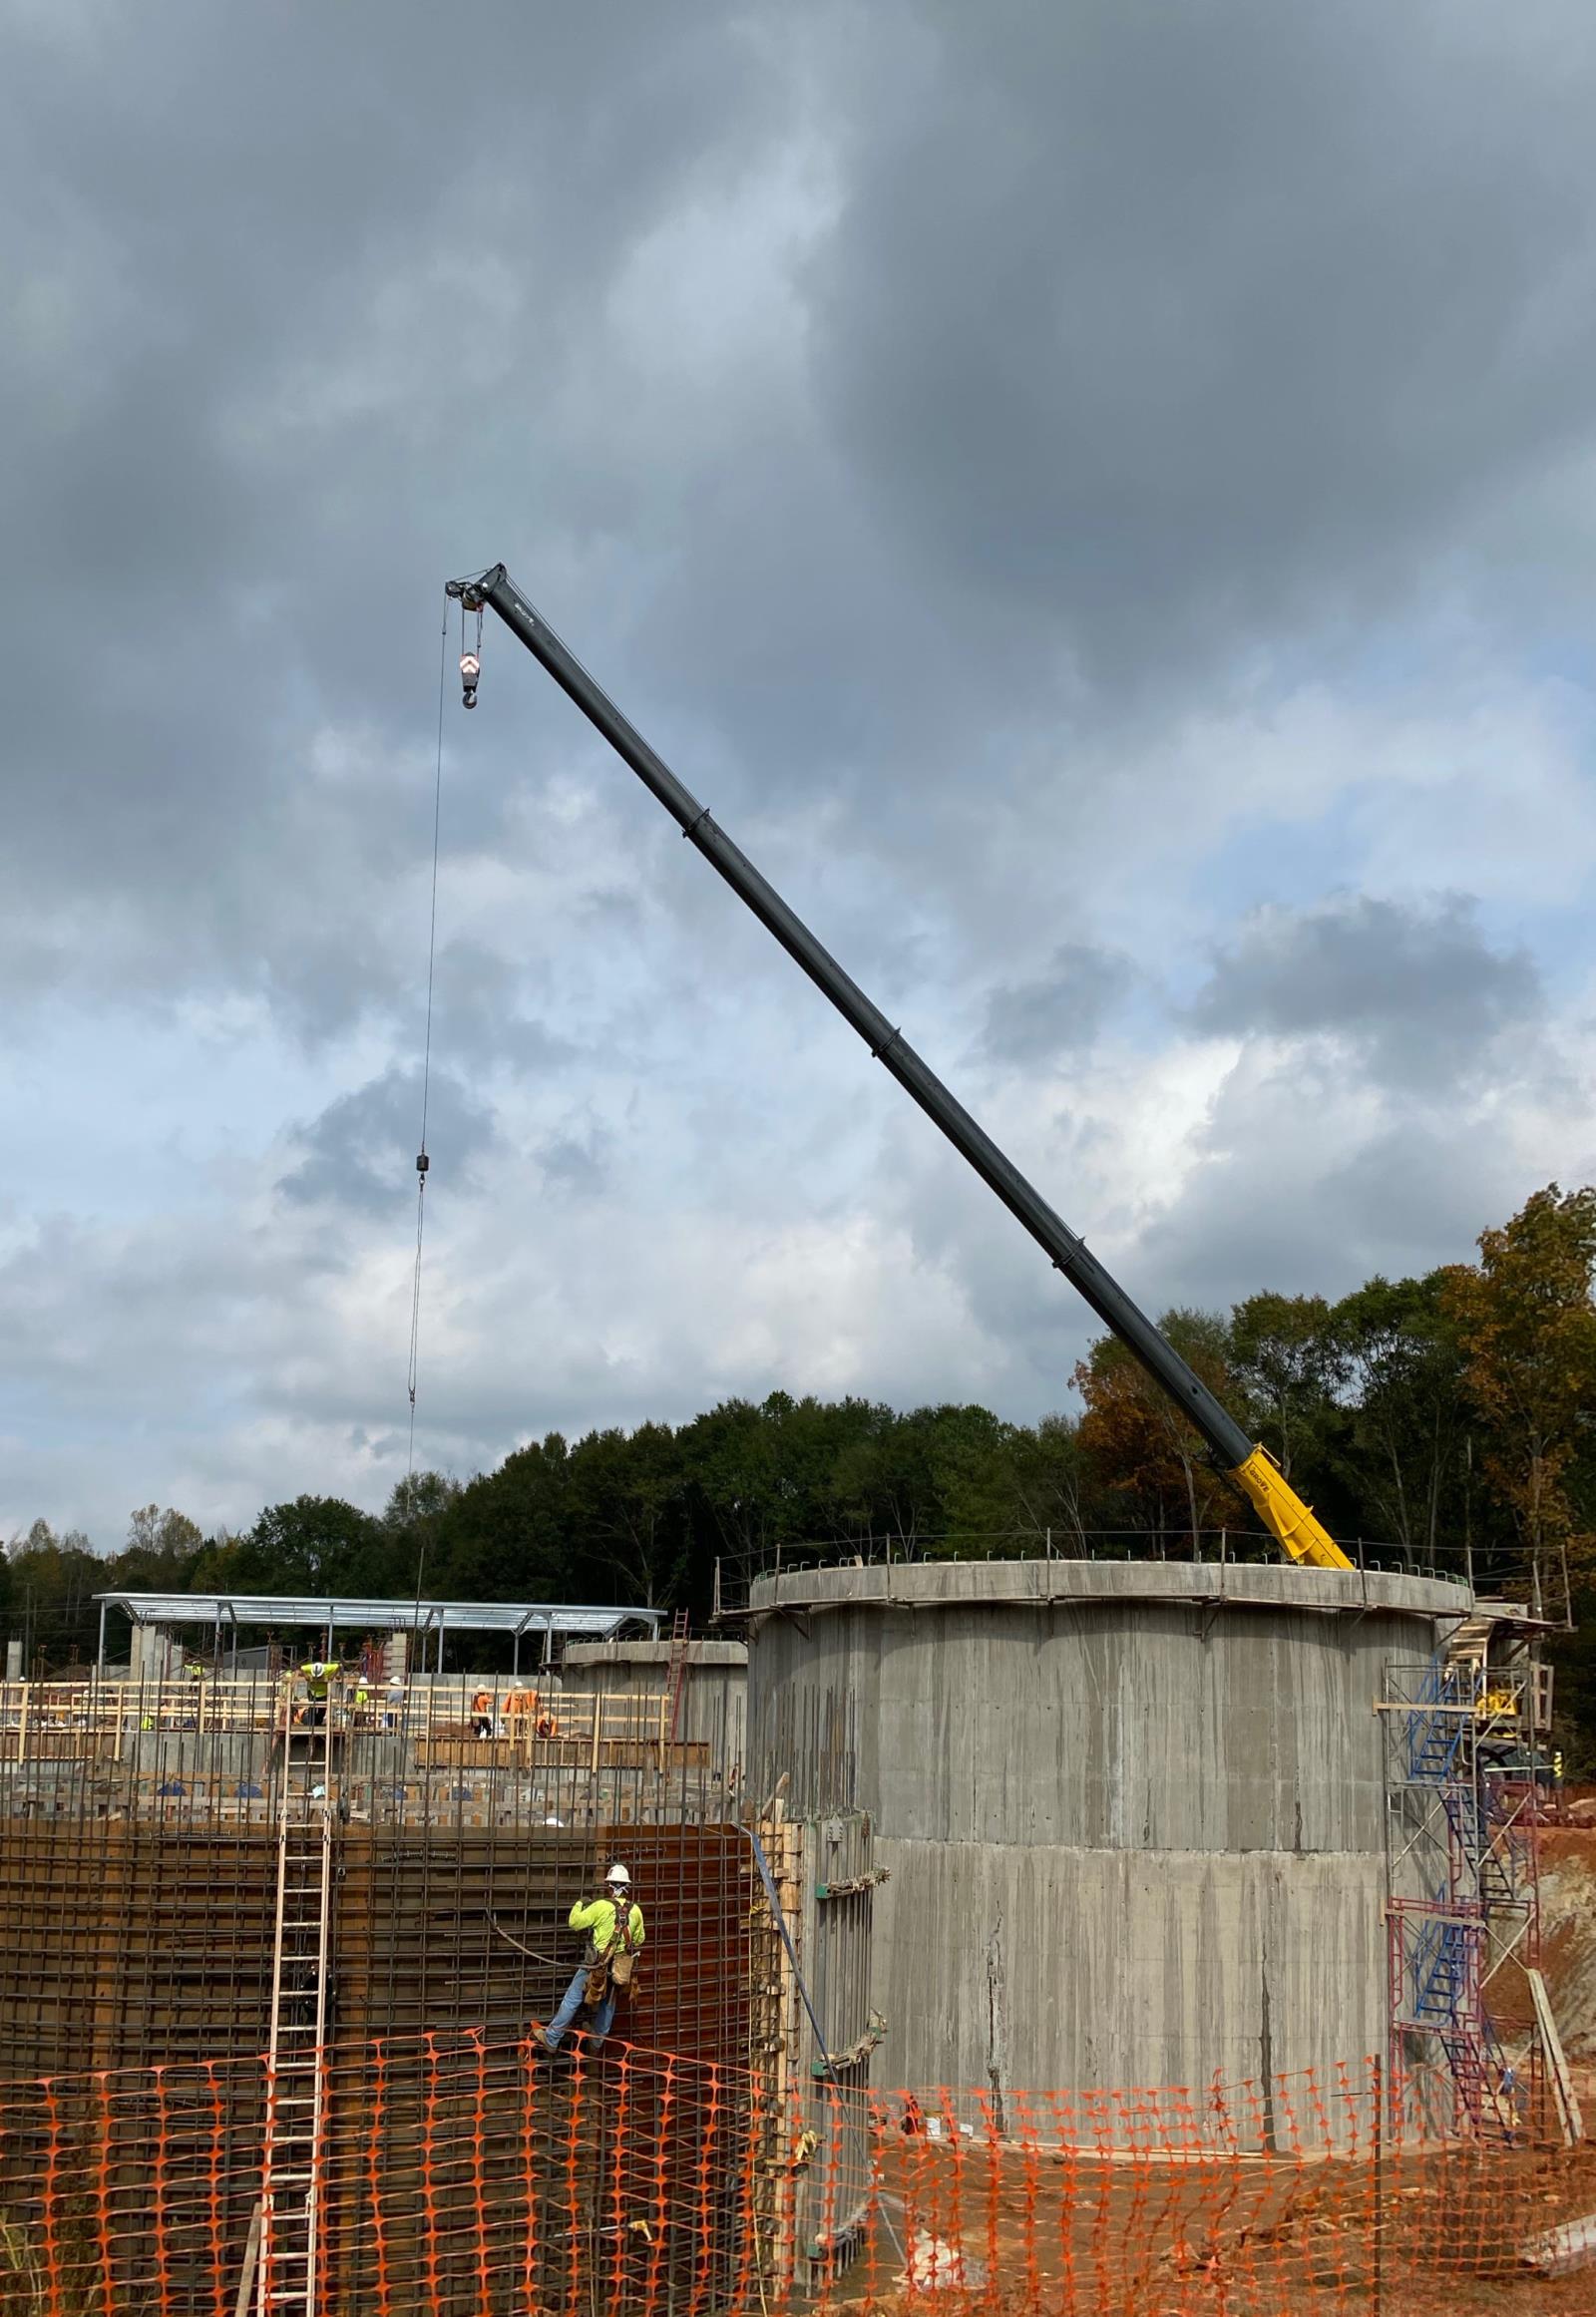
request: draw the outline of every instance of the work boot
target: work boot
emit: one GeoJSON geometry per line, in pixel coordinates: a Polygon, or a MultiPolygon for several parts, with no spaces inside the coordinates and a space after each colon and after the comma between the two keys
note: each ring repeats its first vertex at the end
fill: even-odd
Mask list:
{"type": "Polygon", "coordinates": [[[559,2047],[551,2041],[544,2023],[533,2021],[529,2023],[528,2033],[530,2041],[547,2056],[552,2057],[558,2056],[559,2047]]]}

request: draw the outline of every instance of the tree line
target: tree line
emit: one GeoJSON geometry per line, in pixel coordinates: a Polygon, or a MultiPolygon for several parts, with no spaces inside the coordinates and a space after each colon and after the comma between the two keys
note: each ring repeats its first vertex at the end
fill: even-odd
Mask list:
{"type": "MultiPolygon", "coordinates": [[[[247,1531],[206,1536],[180,1511],[151,1504],[134,1513],[125,1546],[103,1557],[80,1532],[56,1536],[42,1519],[12,1542],[0,1571],[0,1627],[24,1637],[29,1664],[59,1669],[94,1655],[100,1589],[610,1602],[687,1610],[701,1624],[716,1602],[740,1601],[750,1576],[786,1557],[1126,1553],[1271,1555],[1272,1548],[1183,1417],[1113,1339],[1101,1339],[1074,1371],[1080,1411],[1020,1425],[971,1403],[898,1410],[863,1397],[731,1399],[676,1427],[663,1422],[533,1440],[469,1482],[431,1471],[399,1485],[380,1514],[310,1492],[266,1507],[247,1531]]],[[[1560,1609],[1565,1566],[1581,1630],[1561,1646],[1564,1700],[1596,1738],[1596,1187],[1564,1193],[1553,1183],[1478,1241],[1478,1261],[1396,1282],[1377,1277],[1341,1300],[1261,1292],[1224,1313],[1176,1309],[1160,1324],[1205,1382],[1274,1456],[1333,1533],[1387,1566],[1437,1567],[1560,1609]]]]}

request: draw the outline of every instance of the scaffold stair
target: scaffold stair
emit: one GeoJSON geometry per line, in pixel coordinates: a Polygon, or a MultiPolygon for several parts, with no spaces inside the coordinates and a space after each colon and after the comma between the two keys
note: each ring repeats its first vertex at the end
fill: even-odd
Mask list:
{"type": "Polygon", "coordinates": [[[1444,2059],[1457,2127],[1480,2139],[1514,2138],[1524,2124],[1526,2088],[1501,2047],[1488,2008],[1488,1986],[1505,1961],[1533,1962],[1539,1947],[1534,1788],[1502,1780],[1500,1744],[1518,1741],[1525,1719],[1526,1675],[1488,1672],[1489,1620],[1469,1620],[1421,1673],[1400,1677],[1387,1704],[1395,1754],[1390,1778],[1405,1837],[1399,1860],[1419,1884],[1390,1904],[1392,2028],[1396,2036],[1417,2035],[1444,2059]]]}

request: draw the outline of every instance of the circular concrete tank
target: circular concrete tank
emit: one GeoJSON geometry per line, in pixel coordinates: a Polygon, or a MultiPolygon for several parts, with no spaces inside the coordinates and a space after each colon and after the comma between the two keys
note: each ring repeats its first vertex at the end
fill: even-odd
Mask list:
{"type": "MultiPolygon", "coordinates": [[[[740,1772],[744,1756],[747,1685],[747,1648],[742,1642],[693,1639],[685,1644],[681,1701],[676,1730],[678,1741],[707,1746],[711,1766],[729,1773],[740,1772]]],[[[656,1697],[667,1690],[672,1676],[672,1646],[666,1641],[634,1640],[569,1645],[563,1659],[564,1688],[573,1694],[637,1698],[656,1697]]]]}
{"type": "Polygon", "coordinates": [[[891,2027],[880,2082],[1034,2090],[1227,2083],[1361,2060],[1386,2049],[1386,1812],[1381,1716],[1388,1664],[1428,1658],[1438,1627],[1466,1613],[1467,1588],[1437,1579],[1267,1566],[1051,1561],[823,1569],[757,1581],[751,1595],[749,1706],[753,1789],[765,1792],[786,1769],[793,1810],[811,1816],[852,1805],[871,1814],[887,1883],[877,1892],[871,1998],[891,2027]]]}

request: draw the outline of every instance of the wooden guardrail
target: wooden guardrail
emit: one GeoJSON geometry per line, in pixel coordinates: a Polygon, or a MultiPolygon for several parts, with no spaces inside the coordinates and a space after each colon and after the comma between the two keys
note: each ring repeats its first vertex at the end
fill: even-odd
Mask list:
{"type": "MultiPolygon", "coordinates": [[[[480,1746],[476,1759],[590,1760],[595,1769],[616,1749],[670,1745],[669,1693],[582,1694],[495,1682],[420,1682],[399,1687],[345,1676],[328,1686],[326,1708],[339,1732],[393,1735],[431,1752],[446,1744],[480,1746]]],[[[277,1679],[209,1677],[155,1681],[0,1682],[0,1762],[90,1757],[120,1759],[140,1733],[281,1732],[286,1685],[294,1684],[293,1712],[307,1725],[317,1705],[296,1676],[277,1679]]]]}

